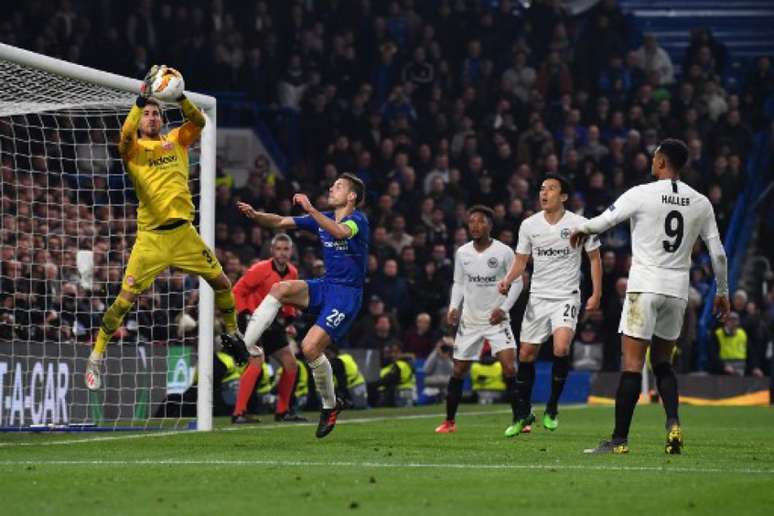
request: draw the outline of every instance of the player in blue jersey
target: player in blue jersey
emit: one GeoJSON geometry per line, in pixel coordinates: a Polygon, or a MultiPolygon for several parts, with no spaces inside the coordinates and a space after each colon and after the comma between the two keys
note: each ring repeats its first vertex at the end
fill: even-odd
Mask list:
{"type": "Polygon", "coordinates": [[[273,285],[269,293],[251,316],[243,339],[251,356],[262,356],[263,352],[257,343],[264,331],[269,327],[283,304],[290,304],[318,315],[314,325],[309,330],[302,343],[302,351],[312,371],[316,386],[322,401],[322,409],[316,436],[322,438],[332,431],[342,407],[341,400],[336,399],[331,365],[323,351],[331,343],[339,343],[347,333],[360,309],[368,256],[369,228],[367,217],[356,208],[364,197],[364,183],[356,176],[346,173],[340,176],[329,189],[328,202],[333,211],[324,213],[317,210],[303,193],[294,195],[293,202],[301,206],[307,215],[300,217],[288,217],[260,212],[245,203],[237,203],[241,212],[256,223],[266,228],[284,230],[298,228],[318,233],[323,247],[323,257],[326,273],[322,279],[282,281],[273,285]]]}

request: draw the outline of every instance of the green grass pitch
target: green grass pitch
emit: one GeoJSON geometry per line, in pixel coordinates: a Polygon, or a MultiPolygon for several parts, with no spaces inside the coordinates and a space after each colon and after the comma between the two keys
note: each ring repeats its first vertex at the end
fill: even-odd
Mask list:
{"type": "Polygon", "coordinates": [[[581,452],[609,434],[612,422],[612,407],[566,407],[560,414],[560,429],[552,434],[537,426],[532,433],[508,440],[502,434],[511,417],[505,406],[483,407],[464,405],[460,411],[457,434],[435,435],[432,430],[443,419],[440,406],[410,409],[345,412],[333,434],[322,440],[315,439],[313,425],[278,425],[271,423],[233,428],[219,420],[217,432],[76,435],[0,434],[0,514],[7,515],[69,514],[280,515],[367,515],[532,514],[727,514],[731,515],[774,514],[774,412],[767,408],[715,408],[681,407],[687,446],[682,457],[663,454],[663,412],[659,406],[639,406],[635,415],[628,456],[586,456],[581,452]]]}

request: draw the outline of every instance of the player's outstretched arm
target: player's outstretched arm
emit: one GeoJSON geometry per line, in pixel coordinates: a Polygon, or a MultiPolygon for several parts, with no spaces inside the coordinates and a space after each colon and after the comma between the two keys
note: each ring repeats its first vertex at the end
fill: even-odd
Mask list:
{"type": "Polygon", "coordinates": [[[579,226],[572,229],[570,237],[570,244],[574,249],[584,244],[589,235],[600,234],[620,223],[631,218],[639,208],[641,200],[641,196],[638,197],[637,186],[622,194],[606,211],[594,218],[583,223],[579,226]]]}
{"type": "Polygon", "coordinates": [[[521,277],[526,268],[529,259],[529,255],[516,252],[515,257],[507,274],[498,284],[498,291],[503,295],[507,295],[508,291],[515,279],[521,277]]]}
{"type": "Polygon", "coordinates": [[[605,232],[610,228],[617,224],[619,222],[612,221],[608,211],[592,219],[585,222],[579,226],[571,230],[570,239],[570,243],[571,247],[576,248],[585,244],[589,236],[605,232]]]}
{"type": "Polygon", "coordinates": [[[338,240],[344,240],[352,237],[356,234],[353,229],[352,222],[339,223],[323,214],[313,206],[307,195],[303,194],[295,194],[293,197],[293,203],[299,205],[321,228],[327,232],[334,238],[338,240]]]}
{"type": "Polygon", "coordinates": [[[285,230],[294,229],[297,227],[292,217],[282,216],[275,214],[267,213],[258,211],[248,204],[243,202],[238,202],[237,206],[241,213],[249,219],[262,227],[270,229],[278,229],[285,230]]]}

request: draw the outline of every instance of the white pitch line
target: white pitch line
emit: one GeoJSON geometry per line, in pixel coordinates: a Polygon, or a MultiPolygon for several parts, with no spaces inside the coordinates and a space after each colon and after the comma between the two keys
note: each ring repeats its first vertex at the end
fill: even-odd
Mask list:
{"type": "MultiPolygon", "coordinates": [[[[336,424],[359,424],[373,422],[387,422],[397,420],[409,420],[433,418],[444,417],[445,413],[439,413],[396,416],[382,416],[345,419],[339,420],[336,424]]],[[[215,431],[230,431],[253,430],[284,428],[291,426],[316,426],[317,422],[307,422],[305,423],[296,423],[292,424],[284,423],[246,425],[216,428],[215,431]]],[[[458,416],[471,416],[494,415],[511,414],[511,409],[503,409],[501,410],[479,411],[471,411],[458,413],[458,416]]],[[[585,404],[575,404],[562,407],[563,411],[588,408],[589,406],[585,404]]]]}
{"type": "Polygon", "coordinates": [[[647,466],[556,464],[476,464],[454,463],[395,463],[373,462],[351,462],[333,461],[329,462],[311,461],[257,460],[193,460],[163,459],[161,460],[139,460],[133,461],[109,460],[0,461],[0,466],[146,466],[150,465],[201,466],[251,466],[306,467],[342,467],[388,469],[437,469],[519,470],[566,471],[605,471],[628,472],[689,473],[714,474],[751,474],[774,475],[774,470],[766,470],[743,468],[724,469],[717,468],[647,466]]]}
{"type": "MultiPolygon", "coordinates": [[[[339,420],[336,424],[359,424],[373,422],[380,422],[398,420],[408,420],[434,418],[443,417],[444,413],[434,413],[432,414],[420,414],[397,416],[385,416],[367,417],[339,420]]],[[[218,431],[230,431],[253,430],[287,428],[292,425],[286,423],[274,423],[276,424],[260,425],[262,424],[235,426],[216,429],[218,431]]],[[[480,411],[466,412],[458,415],[462,416],[498,415],[512,412],[509,410],[494,410],[490,411],[480,411]]],[[[317,422],[294,423],[292,426],[316,426],[317,422]]],[[[585,405],[579,405],[566,407],[564,409],[585,407],[585,405]]]]}
{"type": "Polygon", "coordinates": [[[39,442],[0,442],[0,448],[5,447],[30,446],[41,446],[64,445],[91,442],[102,442],[107,441],[137,439],[152,437],[160,437],[176,435],[191,432],[186,430],[175,430],[177,431],[159,432],[157,431],[145,433],[131,434],[125,434],[113,436],[90,437],[67,440],[39,442]]]}
{"type": "MultiPolygon", "coordinates": [[[[144,433],[81,438],[57,441],[35,442],[0,442],[0,447],[35,446],[49,446],[111,441],[180,435],[191,435],[196,433],[190,430],[175,430],[177,431],[160,432],[156,431],[144,433]]],[[[438,413],[395,416],[384,416],[344,419],[338,420],[337,425],[346,424],[359,424],[373,422],[420,419],[443,417],[443,413],[438,413]]],[[[316,422],[286,424],[285,423],[245,425],[215,428],[213,432],[241,431],[250,430],[267,430],[281,428],[302,427],[315,426],[316,422]]],[[[461,416],[497,415],[510,413],[510,410],[498,410],[496,411],[477,411],[460,413],[461,416]]],[[[587,405],[568,405],[562,410],[585,408],[587,405]]]]}

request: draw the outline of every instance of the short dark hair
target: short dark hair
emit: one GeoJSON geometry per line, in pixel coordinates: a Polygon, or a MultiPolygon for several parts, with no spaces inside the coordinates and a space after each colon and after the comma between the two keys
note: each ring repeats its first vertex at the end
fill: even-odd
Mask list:
{"type": "Polygon", "coordinates": [[[271,243],[272,248],[276,243],[280,242],[284,242],[288,243],[291,247],[293,246],[293,242],[290,236],[286,233],[278,233],[272,238],[271,243]]]}
{"type": "Polygon", "coordinates": [[[156,99],[151,97],[146,100],[146,105],[151,105],[155,106],[158,110],[163,122],[166,124],[167,122],[167,118],[164,110],[161,103],[156,99]]]}
{"type": "Polygon", "coordinates": [[[663,154],[675,172],[679,173],[688,161],[688,149],[686,145],[682,140],[672,138],[668,138],[661,141],[656,151],[663,154]]]}
{"type": "Polygon", "coordinates": [[[551,179],[558,181],[560,185],[560,193],[565,194],[569,196],[572,194],[572,191],[570,183],[564,176],[557,174],[550,173],[545,175],[544,181],[551,179]]]}
{"type": "Polygon", "coordinates": [[[365,185],[363,181],[352,173],[347,172],[340,175],[339,178],[347,180],[350,184],[351,190],[356,194],[356,199],[355,206],[359,206],[364,197],[365,189],[365,185]]]}
{"type": "MultiPolygon", "coordinates": [[[[159,112],[161,119],[163,124],[167,124],[167,118],[163,108],[160,102],[154,98],[150,97],[145,100],[145,104],[143,108],[148,105],[155,106],[159,112]]],[[[141,138],[140,129],[138,125],[137,132],[141,138]]]]}
{"type": "Polygon", "coordinates": [[[144,100],[146,105],[150,104],[156,106],[161,112],[161,103],[156,99],[152,97],[150,97],[144,100]]]}
{"type": "Polygon", "coordinates": [[[479,213],[485,216],[489,221],[490,225],[493,224],[494,218],[494,211],[490,208],[486,206],[478,204],[473,206],[468,209],[468,216],[469,216],[475,213],[479,213]]]}

